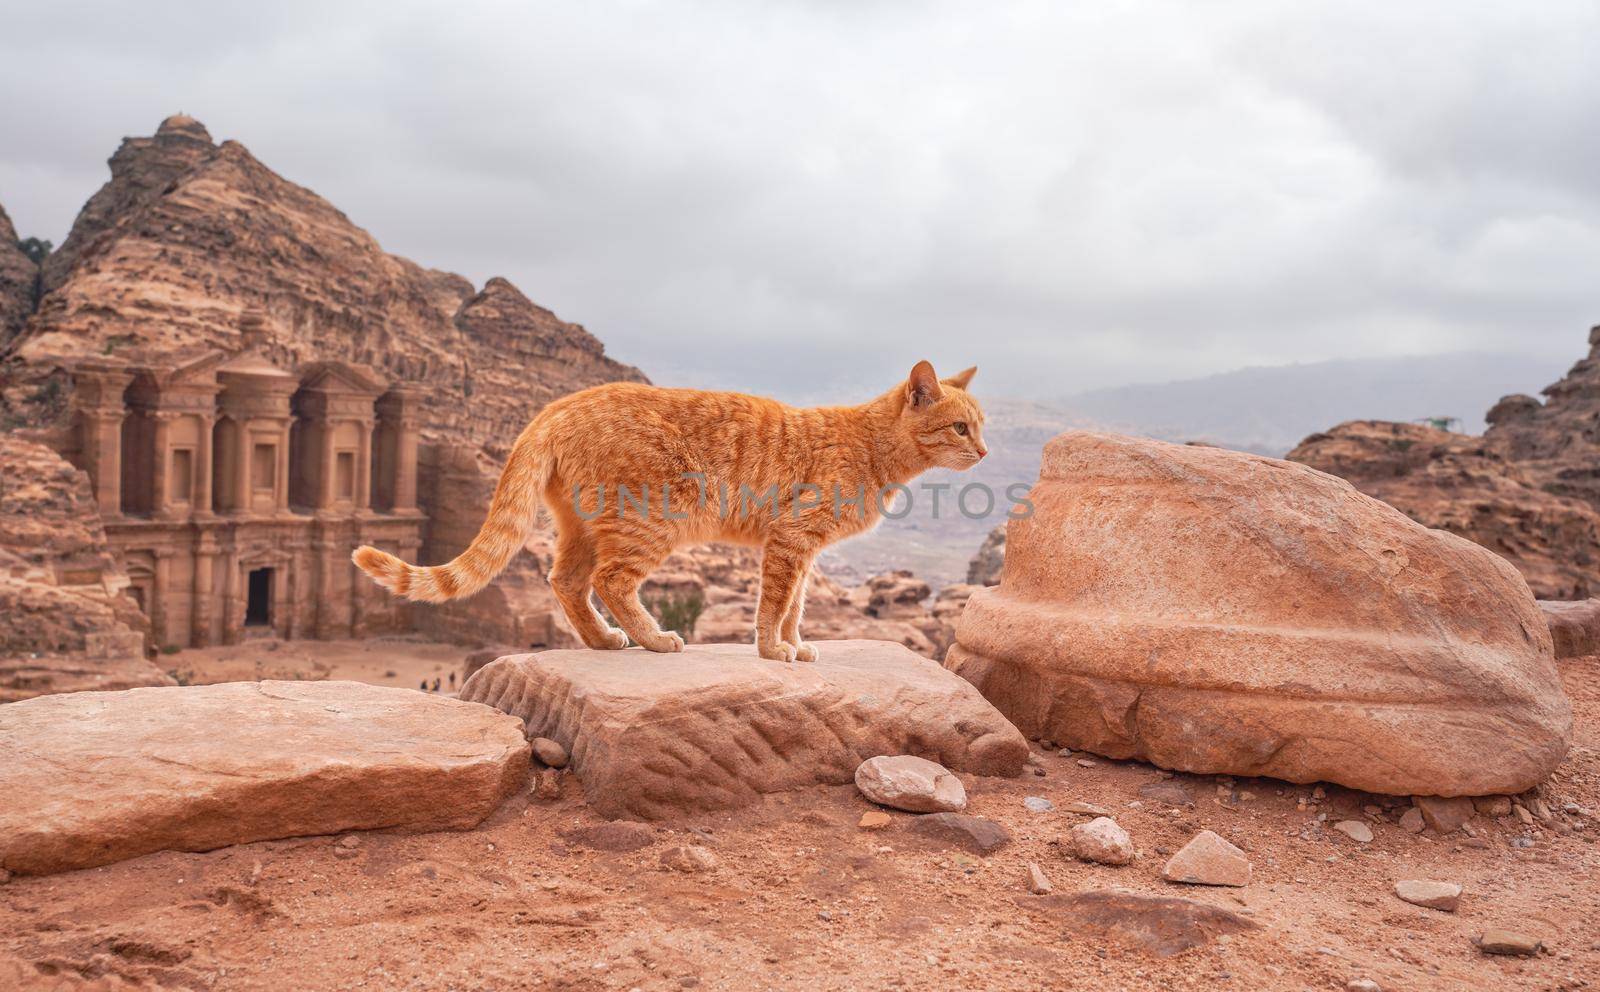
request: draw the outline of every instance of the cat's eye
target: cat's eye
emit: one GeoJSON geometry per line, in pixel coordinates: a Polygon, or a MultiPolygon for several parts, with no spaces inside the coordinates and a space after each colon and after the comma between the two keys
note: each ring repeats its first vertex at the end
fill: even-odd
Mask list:
{"type": "Polygon", "coordinates": [[[952,426],[957,434],[963,436],[967,435],[968,431],[968,425],[964,422],[955,422],[952,426]]]}

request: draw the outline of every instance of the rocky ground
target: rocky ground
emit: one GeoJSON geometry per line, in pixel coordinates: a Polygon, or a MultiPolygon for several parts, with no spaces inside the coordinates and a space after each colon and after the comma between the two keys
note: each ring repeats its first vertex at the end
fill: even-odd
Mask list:
{"type": "Polygon", "coordinates": [[[914,834],[912,815],[893,812],[881,831],[856,826],[873,807],[850,785],[789,793],[747,810],[646,827],[602,829],[569,778],[555,800],[521,792],[475,831],[415,835],[378,833],[250,844],[199,855],[164,853],[70,874],[12,880],[0,890],[0,984],[6,987],[224,989],[569,989],[1017,987],[1343,989],[1365,979],[1384,989],[1589,989],[1600,972],[1600,678],[1600,656],[1559,663],[1577,718],[1572,751],[1542,794],[1551,822],[1479,815],[1464,834],[1409,833],[1397,821],[1405,802],[1277,782],[1163,774],[1150,766],[1035,749],[1043,776],[967,780],[970,813],[1002,823],[1014,839],[985,857],[914,834]],[[1200,829],[1212,829],[1246,850],[1255,876],[1246,888],[1186,887],[1161,880],[1166,858],[1200,829]],[[1104,806],[1131,835],[1139,855],[1129,866],[1111,867],[1071,860],[1059,842],[1088,816],[1067,811],[1073,801],[1104,806]],[[1439,879],[1463,885],[1459,911],[1450,914],[1404,903],[1392,891],[1402,879],[1439,879]],[[1533,958],[1486,956],[1472,941],[1491,927],[1522,931],[1544,942],[1533,958]],[[1115,891],[1191,899],[1222,912],[1201,922],[1188,904],[1095,903],[1076,893],[1115,891]],[[1374,838],[1362,844],[1330,825],[1365,820],[1374,838]],[[1030,895],[1028,864],[1040,866],[1055,892],[1030,895]],[[1195,805],[1170,805],[1151,792],[1179,785],[1195,805]],[[670,853],[687,845],[711,851],[710,860],[670,853]],[[1029,796],[1050,800],[1053,810],[1030,812],[1029,796]]]}

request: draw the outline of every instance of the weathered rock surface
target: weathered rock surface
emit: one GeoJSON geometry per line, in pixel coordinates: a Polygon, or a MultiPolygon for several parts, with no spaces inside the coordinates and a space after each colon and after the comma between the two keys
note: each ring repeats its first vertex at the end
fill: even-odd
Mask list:
{"type": "Polygon", "coordinates": [[[1257,929],[1258,924],[1234,912],[1190,899],[1151,896],[1119,891],[1088,891],[1079,893],[1017,898],[1017,905],[1028,912],[1037,914],[1047,912],[1067,923],[1074,932],[1087,931],[1155,957],[1164,958],[1207,944],[1218,937],[1257,929]]]}
{"type": "Polygon", "coordinates": [[[749,645],[691,645],[682,653],[571,650],[507,657],[482,668],[462,689],[460,698],[489,704],[524,719],[528,737],[545,736],[566,746],[589,801],[603,815],[655,819],[690,811],[739,807],[768,794],[822,783],[849,784],[864,759],[887,754],[917,754],[953,770],[986,775],[1019,775],[1029,751],[1021,734],[968,684],[899,645],[866,641],[820,642],[818,663],[787,665],[760,660],[749,645]]]}
{"type": "Polygon", "coordinates": [[[1577,657],[1600,654],[1600,599],[1591,599],[1576,601],[1555,601],[1541,600],[1538,604],[1547,619],[1556,658],[1577,657]]]}
{"type": "Polygon", "coordinates": [[[910,833],[941,845],[957,846],[977,854],[986,855],[1010,843],[1012,836],[1003,825],[989,819],[961,813],[941,812],[914,817],[908,829],[910,833]]]}
{"type": "Polygon", "coordinates": [[[1308,437],[1286,457],[1348,480],[1363,492],[1392,505],[1425,526],[1452,532],[1492,550],[1514,564],[1538,597],[1572,600],[1600,592],[1600,510],[1580,499],[1546,491],[1527,467],[1509,457],[1503,447],[1485,438],[1442,431],[1426,426],[1378,421],[1354,421],[1308,437]]]}
{"type": "Polygon", "coordinates": [[[1251,877],[1251,865],[1243,851],[1213,831],[1203,829],[1172,857],[1163,869],[1163,877],[1169,881],[1190,884],[1243,887],[1249,884],[1251,877]]]}
{"type": "Polygon", "coordinates": [[[858,767],[854,776],[856,786],[866,798],[881,805],[916,813],[955,812],[964,808],[967,801],[965,790],[958,778],[941,765],[913,755],[888,755],[869,758],[858,767]]]}
{"type": "Polygon", "coordinates": [[[5,468],[0,486],[0,703],[48,693],[95,689],[113,690],[169,684],[171,680],[145,658],[147,619],[124,593],[130,582],[119,561],[111,553],[86,476],[44,445],[0,433],[0,464],[5,468]]]}
{"type": "Polygon", "coordinates": [[[1133,860],[1135,851],[1131,840],[1126,831],[1110,818],[1102,816],[1088,822],[1076,825],[1068,832],[1066,845],[1073,855],[1081,860],[1116,866],[1125,865],[1133,860]]]}
{"type": "Polygon", "coordinates": [[[4,347],[21,328],[34,309],[38,267],[18,246],[18,236],[4,207],[0,205],[0,348],[4,347]]]}
{"type": "Polygon", "coordinates": [[[1395,883],[1394,891],[1397,897],[1406,902],[1446,912],[1456,912],[1463,887],[1455,883],[1426,880],[1402,880],[1395,883]]]}
{"type": "Polygon", "coordinates": [[[1531,956],[1537,953],[1543,945],[1541,940],[1531,935],[1516,931],[1501,929],[1491,929],[1484,932],[1477,942],[1478,948],[1486,954],[1521,956],[1531,956]]]}
{"type": "Polygon", "coordinates": [[[1006,528],[1002,524],[992,530],[969,563],[966,580],[967,584],[978,586],[991,586],[1000,584],[1004,560],[1006,541],[1006,528]]]}
{"type": "Polygon", "coordinates": [[[528,766],[528,746],[516,722],[487,708],[411,691],[346,682],[267,682],[53,695],[0,706],[0,867],[20,873],[39,874],[100,865],[160,850],[202,851],[249,841],[377,828],[460,829],[476,825],[523,782],[528,766]]]}
{"type": "Polygon", "coordinates": [[[1415,806],[1420,812],[1425,824],[1441,833],[1449,833],[1458,829],[1475,815],[1475,806],[1471,798],[1461,797],[1446,798],[1435,796],[1416,796],[1414,800],[1415,806]]]}
{"type": "Polygon", "coordinates": [[[1523,580],[1503,559],[1459,537],[1425,528],[1338,479],[1292,463],[1213,448],[1072,431],[1047,445],[1032,517],[1011,521],[1004,580],[970,599],[945,665],[977,686],[1027,734],[1117,758],[1141,758],[1167,768],[1194,772],[1273,776],[1296,782],[1330,781],[1374,793],[1464,795],[1519,792],[1540,782],[1566,754],[1572,712],[1557,680],[1547,626],[1523,580]]]}

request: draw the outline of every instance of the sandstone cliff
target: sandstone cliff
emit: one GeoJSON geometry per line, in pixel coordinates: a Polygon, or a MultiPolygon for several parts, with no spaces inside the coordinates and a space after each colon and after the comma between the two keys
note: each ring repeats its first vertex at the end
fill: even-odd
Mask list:
{"type": "Polygon", "coordinates": [[[17,234],[4,208],[0,205],[0,350],[4,347],[21,329],[34,307],[38,269],[32,260],[19,249],[17,234]]]}
{"type": "Polygon", "coordinates": [[[546,399],[572,390],[616,379],[643,380],[639,371],[608,358],[597,338],[532,303],[504,279],[494,279],[478,293],[467,280],[384,252],[373,238],[320,196],[275,174],[235,140],[216,144],[200,122],[179,115],[165,120],[154,137],[126,139],[110,161],[111,179],[88,201],[62,246],[46,260],[41,305],[13,347],[14,360],[38,369],[65,358],[204,347],[238,348],[241,318],[247,311],[265,316],[266,356],[284,366],[329,359],[361,362],[398,379],[421,381],[435,392],[425,411],[425,439],[496,447],[506,444],[546,399]]]}
{"type": "Polygon", "coordinates": [[[87,689],[117,689],[165,683],[169,680],[145,659],[145,618],[126,593],[130,580],[109,550],[87,477],[45,446],[0,433],[0,463],[6,468],[0,482],[0,617],[0,702],[46,693],[87,689]]]}

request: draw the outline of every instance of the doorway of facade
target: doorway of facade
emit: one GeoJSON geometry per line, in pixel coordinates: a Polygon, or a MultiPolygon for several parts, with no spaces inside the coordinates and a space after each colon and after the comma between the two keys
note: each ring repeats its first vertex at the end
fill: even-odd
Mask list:
{"type": "Polygon", "coordinates": [[[261,568],[248,571],[247,604],[245,619],[245,627],[265,627],[271,625],[271,597],[273,568],[261,568]]]}

